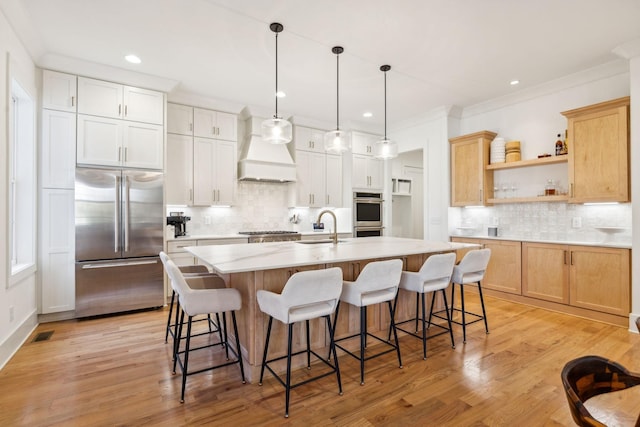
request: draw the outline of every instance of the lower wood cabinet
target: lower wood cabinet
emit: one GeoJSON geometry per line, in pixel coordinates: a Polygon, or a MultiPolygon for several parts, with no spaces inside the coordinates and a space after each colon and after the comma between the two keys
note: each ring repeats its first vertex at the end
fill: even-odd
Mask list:
{"type": "Polygon", "coordinates": [[[631,254],[629,249],[592,246],[569,245],[457,237],[453,237],[451,241],[481,244],[492,251],[491,257],[483,283],[483,289],[497,291],[506,298],[514,301],[534,304],[542,307],[560,310],[590,318],[589,313],[594,313],[593,318],[606,321],[614,319],[616,324],[625,324],[630,311],[630,262],[631,254]]]}

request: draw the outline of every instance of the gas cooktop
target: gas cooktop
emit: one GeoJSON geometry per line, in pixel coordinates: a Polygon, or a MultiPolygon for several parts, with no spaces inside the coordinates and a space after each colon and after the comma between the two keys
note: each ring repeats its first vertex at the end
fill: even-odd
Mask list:
{"type": "Polygon", "coordinates": [[[275,230],[270,230],[268,231],[242,231],[238,232],[238,234],[249,235],[264,235],[283,234],[299,234],[299,233],[295,231],[275,230]]]}
{"type": "Polygon", "coordinates": [[[301,240],[301,234],[295,231],[275,230],[270,230],[266,231],[242,231],[238,234],[249,235],[248,243],[280,242],[281,241],[292,241],[301,240]]]}

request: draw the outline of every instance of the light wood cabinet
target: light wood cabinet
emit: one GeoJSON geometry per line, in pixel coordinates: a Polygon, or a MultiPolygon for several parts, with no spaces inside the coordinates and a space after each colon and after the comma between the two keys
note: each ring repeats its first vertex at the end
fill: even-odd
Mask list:
{"type": "Polygon", "coordinates": [[[628,316],[630,308],[630,251],[626,249],[534,243],[524,242],[523,247],[523,295],[619,316],[628,316]]]}
{"type": "Polygon", "coordinates": [[[564,245],[523,242],[522,246],[523,266],[522,285],[523,295],[563,304],[569,304],[569,247],[564,245]]]}
{"type": "Polygon", "coordinates": [[[78,113],[102,117],[157,124],[162,125],[164,121],[164,95],[160,92],[94,79],[78,77],[78,113]]]}
{"type": "Polygon", "coordinates": [[[75,113],[77,104],[77,76],[48,70],[43,70],[43,87],[42,98],[43,108],[53,110],[70,112],[75,113]]]}
{"type": "MultiPolygon", "coordinates": [[[[456,237],[452,237],[450,241],[457,242],[478,244],[485,248],[491,249],[491,256],[482,284],[483,288],[519,295],[522,293],[521,279],[522,271],[521,241],[512,241],[488,239],[456,237]]],[[[473,249],[464,249],[457,251],[457,263],[461,260],[468,251],[473,249]]]]}
{"type": "Polygon", "coordinates": [[[570,197],[569,201],[573,203],[598,202],[626,202],[630,201],[629,168],[629,96],[561,113],[568,119],[568,149],[570,197]]]}
{"type": "Polygon", "coordinates": [[[497,134],[489,131],[483,131],[465,135],[450,139],[451,155],[451,206],[480,206],[488,204],[487,199],[492,196],[493,182],[493,173],[486,170],[490,157],[490,144],[497,134]]]}

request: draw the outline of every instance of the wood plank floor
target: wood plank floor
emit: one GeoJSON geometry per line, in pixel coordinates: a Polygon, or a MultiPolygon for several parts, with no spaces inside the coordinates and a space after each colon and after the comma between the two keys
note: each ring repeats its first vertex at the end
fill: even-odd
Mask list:
{"type": "MultiPolygon", "coordinates": [[[[422,360],[421,340],[408,336],[400,338],[404,367],[399,370],[394,352],[367,363],[365,386],[359,386],[359,362],[343,353],[339,359],[343,376],[344,396],[338,396],[334,376],[294,389],[289,420],[283,418],[284,390],[272,377],[267,377],[263,386],[241,383],[237,365],[190,377],[185,404],[179,404],[180,376],[171,374],[170,346],[164,343],[165,310],[160,310],[87,320],[41,324],[35,332],[54,331],[50,340],[26,343],[0,373],[0,425],[61,426],[144,425],[289,425],[420,426],[542,426],[573,425],[560,380],[560,371],[567,360],[586,354],[598,354],[620,362],[632,371],[640,372],[640,336],[625,329],[487,297],[490,334],[485,334],[481,322],[468,328],[468,342],[463,344],[459,326],[455,331],[457,346],[452,350],[447,334],[428,341],[428,360],[422,360]]],[[[593,407],[613,425],[623,421],[633,425],[640,394],[632,397],[605,399],[593,407]]],[[[468,304],[477,304],[469,294],[468,304]]]]}

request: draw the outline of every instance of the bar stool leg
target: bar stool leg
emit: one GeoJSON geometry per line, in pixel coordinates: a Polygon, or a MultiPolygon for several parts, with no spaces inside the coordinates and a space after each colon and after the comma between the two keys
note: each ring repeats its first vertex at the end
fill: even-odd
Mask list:
{"type": "Polygon", "coordinates": [[[333,352],[334,362],[339,391],[339,395],[343,395],[342,387],[341,382],[341,378],[338,361],[336,348],[335,343],[334,335],[335,325],[335,321],[332,328],[331,322],[330,315],[325,316],[327,322],[327,326],[330,336],[330,352],[333,352]]]}
{"type": "Polygon", "coordinates": [[[311,357],[310,346],[310,333],[309,320],[305,320],[306,332],[306,340],[307,348],[306,352],[307,358],[307,369],[310,370],[311,368],[310,361],[311,357]]]}
{"type": "MultiPolygon", "coordinates": [[[[452,348],[455,348],[454,335],[453,337],[452,324],[451,317],[448,310],[445,310],[447,315],[447,319],[449,330],[452,346],[452,348]]],[[[447,305],[446,290],[442,288],[443,301],[445,305],[446,307],[447,305]]],[[[433,311],[433,303],[435,299],[435,294],[434,297],[432,301],[431,310],[432,313],[433,311]]],[[[430,314],[430,320],[431,318],[431,313],[430,314]]]]}
{"type": "Polygon", "coordinates": [[[265,346],[264,350],[263,359],[261,367],[260,378],[258,385],[262,386],[263,377],[267,359],[268,349],[270,338],[271,329],[272,327],[273,317],[270,316],[269,319],[266,339],[265,342],[265,346]]]}
{"type": "MultiPolygon", "coordinates": [[[[340,306],[340,301],[338,301],[336,307],[335,313],[334,316],[334,320],[332,328],[331,332],[330,330],[332,336],[335,336],[335,332],[337,325],[338,314],[340,306]]],[[[331,358],[331,349],[330,347],[329,352],[327,358],[328,362],[331,358]]]]}
{"type": "Polygon", "coordinates": [[[362,306],[360,309],[360,320],[361,324],[360,339],[360,361],[361,385],[364,385],[364,365],[366,341],[366,306],[362,306]]]}
{"type": "Polygon", "coordinates": [[[485,326],[486,334],[489,334],[488,324],[486,314],[482,291],[480,281],[478,283],[478,289],[481,302],[482,311],[483,315],[483,318],[485,326]]]}
{"type": "MultiPolygon", "coordinates": [[[[221,342],[224,344],[222,344],[225,348],[226,359],[229,360],[228,341],[227,325],[226,320],[226,314],[224,311],[222,314],[222,318],[224,333],[224,340],[221,342]]],[[[217,327],[220,328],[220,325],[217,327]]],[[[216,315],[218,315],[217,312],[216,315]]]]}
{"type": "MultiPolygon", "coordinates": [[[[181,313],[179,323],[176,319],[176,332],[177,334],[174,340],[174,350],[173,369],[172,373],[176,375],[176,368],[178,360],[179,355],[178,355],[180,344],[185,313],[184,310],[180,309],[181,313]]],[[[177,318],[177,311],[176,316],[177,318]]]]}
{"type": "Polygon", "coordinates": [[[223,338],[220,320],[219,313],[216,313],[216,320],[218,328],[218,332],[220,340],[223,346],[224,346],[227,344],[227,340],[225,336],[225,338],[223,338]]]}
{"type": "Polygon", "coordinates": [[[171,319],[173,311],[175,298],[175,290],[173,290],[172,293],[169,311],[167,322],[167,325],[165,335],[165,344],[166,342],[167,344],[168,340],[169,331],[171,327],[171,319]]]}
{"type": "Polygon", "coordinates": [[[185,390],[188,371],[188,364],[190,344],[191,332],[193,315],[188,317],[187,333],[185,345],[184,361],[184,365],[182,371],[182,386],[180,403],[184,403],[185,390]]]}
{"type": "MultiPolygon", "coordinates": [[[[236,341],[236,347],[240,370],[241,371],[242,383],[244,384],[246,383],[244,371],[243,362],[242,352],[240,344],[235,311],[231,311],[232,320],[236,341]]],[[[227,346],[228,348],[228,341],[227,346]]]]}
{"type": "Polygon", "coordinates": [[[401,360],[401,356],[397,331],[395,324],[394,315],[395,314],[390,301],[387,301],[389,309],[390,315],[390,323],[391,323],[394,335],[395,345],[398,358],[399,366],[399,368],[403,368],[402,362],[401,360]]]}
{"type": "Polygon", "coordinates": [[[464,290],[463,286],[465,285],[460,284],[460,288],[461,308],[462,317],[463,337],[463,343],[466,343],[466,323],[465,312],[464,294],[464,290]]]}
{"type": "Polygon", "coordinates": [[[289,406],[290,401],[291,381],[291,365],[292,345],[293,323],[288,324],[288,336],[287,357],[286,380],[286,386],[285,384],[286,391],[285,414],[285,418],[288,418],[289,406]]]}
{"type": "MultiPolygon", "coordinates": [[[[420,294],[418,293],[416,293],[416,308],[415,331],[417,334],[418,330],[418,323],[419,319],[418,318],[419,308],[419,304],[420,294]]],[[[397,300],[397,294],[396,296],[396,302],[397,300]]],[[[394,309],[395,311],[395,306],[394,309]]],[[[424,313],[423,316],[424,318],[424,313]]]]}
{"type": "MultiPolygon", "coordinates": [[[[426,314],[425,307],[425,293],[421,293],[422,299],[422,329],[423,351],[423,360],[426,360],[427,356],[426,355],[427,348],[426,350],[426,342],[427,340],[426,333],[425,312],[426,314]]],[[[429,324],[430,322],[430,317],[429,319],[429,324]]]]}

